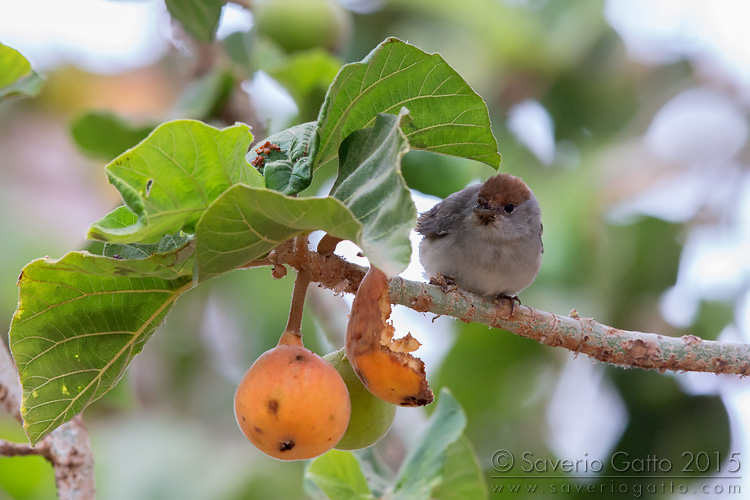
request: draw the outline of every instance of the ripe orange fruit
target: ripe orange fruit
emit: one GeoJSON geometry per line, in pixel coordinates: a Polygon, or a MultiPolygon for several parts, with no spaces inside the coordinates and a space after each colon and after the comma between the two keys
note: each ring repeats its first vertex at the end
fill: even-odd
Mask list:
{"type": "Polygon", "coordinates": [[[260,356],[244,375],[236,391],[234,402],[237,422],[244,435],[260,450],[270,456],[282,460],[298,460],[311,458],[321,455],[337,444],[346,430],[350,416],[350,401],[346,385],[334,367],[318,355],[299,345],[281,344],[260,356]]]}

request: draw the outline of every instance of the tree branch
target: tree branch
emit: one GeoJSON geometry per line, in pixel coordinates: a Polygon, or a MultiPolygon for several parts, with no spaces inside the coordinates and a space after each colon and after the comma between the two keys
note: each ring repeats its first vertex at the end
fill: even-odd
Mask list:
{"type": "MultiPolygon", "coordinates": [[[[419,311],[455,317],[465,322],[476,322],[499,328],[553,347],[562,347],[577,354],[582,353],[600,361],[624,367],[635,367],[662,371],[670,370],[678,372],[692,371],[746,376],[750,374],[750,345],[704,340],[691,334],[677,338],[650,333],[622,330],[601,324],[591,318],[582,318],[574,311],[567,317],[525,306],[517,306],[512,312],[508,301],[497,301],[460,290],[444,292],[440,287],[397,277],[390,280],[391,302],[419,311]]],[[[313,281],[336,292],[355,293],[366,271],[363,267],[350,263],[335,255],[324,255],[310,251],[304,263],[296,259],[292,244],[287,242],[274,249],[268,259],[279,265],[289,265],[297,270],[303,267],[309,270],[313,281]]]]}
{"type": "MultiPolygon", "coordinates": [[[[27,445],[0,440],[0,455],[7,456],[39,455],[45,457],[54,467],[58,497],[62,500],[88,500],[94,498],[94,480],[93,457],[87,430],[80,414],[68,422],[57,428],[34,447],[27,445]]],[[[22,397],[22,390],[18,379],[18,375],[7,347],[0,340],[0,409],[9,413],[22,423],[20,408],[22,397]]]]}
{"type": "Polygon", "coordinates": [[[8,349],[4,343],[0,339],[0,410],[10,414],[21,423],[23,422],[20,412],[20,408],[22,396],[22,388],[19,381],[17,371],[8,349]]]}

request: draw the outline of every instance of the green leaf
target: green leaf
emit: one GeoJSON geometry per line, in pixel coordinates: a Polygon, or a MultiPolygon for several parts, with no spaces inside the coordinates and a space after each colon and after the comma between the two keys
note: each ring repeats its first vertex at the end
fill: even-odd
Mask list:
{"type": "Polygon", "coordinates": [[[189,242],[194,240],[184,235],[165,235],[159,243],[149,244],[139,244],[135,243],[125,244],[117,244],[105,243],[103,249],[102,256],[111,257],[117,259],[144,259],[152,256],[158,253],[170,253],[183,248],[189,242]]]}
{"type": "Polygon", "coordinates": [[[0,101],[7,100],[18,97],[33,97],[39,93],[44,82],[40,75],[32,70],[30,63],[24,56],[14,49],[0,43],[0,101]]]}
{"type": "Polygon", "coordinates": [[[378,114],[373,127],[355,131],[345,139],[341,146],[339,156],[340,164],[338,176],[330,194],[341,201],[361,221],[363,228],[361,239],[357,242],[370,261],[390,276],[394,276],[405,269],[409,262],[411,254],[410,232],[415,224],[417,211],[401,172],[401,158],[410,149],[400,125],[408,116],[405,109],[398,115],[378,114]]]}
{"type": "Polygon", "coordinates": [[[253,72],[257,69],[254,63],[253,55],[257,38],[254,32],[242,31],[235,31],[224,38],[222,42],[225,53],[234,64],[239,65],[241,69],[253,72]]]}
{"type": "Polygon", "coordinates": [[[123,205],[116,208],[101,219],[93,224],[89,232],[89,238],[91,238],[94,230],[103,230],[104,232],[101,237],[96,237],[96,239],[105,239],[107,230],[113,230],[124,229],[138,223],[138,216],[131,210],[127,206],[123,205]]]}
{"type": "Polygon", "coordinates": [[[221,15],[222,8],[227,0],[166,0],[166,5],[172,17],[179,21],[188,33],[198,40],[207,43],[211,43],[214,39],[221,15]]]}
{"type": "Polygon", "coordinates": [[[294,236],[314,230],[323,230],[336,237],[357,241],[362,229],[360,224],[346,207],[334,198],[298,198],[286,196],[274,191],[242,185],[238,185],[229,189],[212,204],[198,223],[196,233],[196,248],[198,279],[202,281],[234,269],[250,261],[264,256],[277,245],[294,236]]]}
{"type": "Polygon", "coordinates": [[[500,161],[497,144],[491,130],[488,110],[482,98],[437,54],[427,54],[416,47],[394,38],[389,38],[379,45],[362,62],[345,65],[340,71],[330,88],[318,119],[319,148],[314,155],[316,169],[336,160],[340,142],[355,130],[371,126],[379,112],[397,114],[403,106],[409,108],[413,121],[405,125],[406,135],[412,148],[477,160],[496,168],[500,161]]]}
{"type": "Polygon", "coordinates": [[[334,449],[315,459],[309,463],[305,471],[305,479],[311,480],[332,500],[365,500],[374,498],[368,487],[365,477],[360,467],[359,460],[351,453],[334,449]]]}
{"type": "Polygon", "coordinates": [[[315,122],[310,122],[289,128],[272,135],[266,139],[258,142],[254,148],[247,154],[247,161],[262,170],[265,179],[266,187],[288,195],[296,194],[308,187],[312,179],[311,160],[308,153],[311,141],[315,139],[315,122]],[[278,147],[266,152],[261,151],[260,147],[267,143],[269,143],[278,147]]]}
{"type": "Polygon", "coordinates": [[[180,118],[207,119],[219,113],[230,94],[234,83],[234,79],[231,72],[223,69],[215,69],[200,78],[189,83],[179,97],[174,107],[173,115],[180,118]]]}
{"type": "Polygon", "coordinates": [[[483,471],[478,462],[469,439],[462,435],[459,439],[450,445],[445,452],[445,463],[443,469],[443,481],[432,491],[431,498],[435,500],[456,500],[471,499],[480,500],[488,498],[488,491],[483,471]]]}
{"type": "Polygon", "coordinates": [[[22,77],[30,73],[32,69],[30,64],[26,58],[14,49],[0,43],[0,89],[13,83],[22,77]]]}
{"type": "Polygon", "coordinates": [[[239,124],[220,130],[197,121],[178,120],[160,125],[141,143],[112,161],[105,169],[110,181],[118,190],[128,208],[137,218],[135,223],[121,228],[119,218],[124,215],[123,209],[118,209],[92,225],[87,237],[115,243],[153,243],[159,241],[165,234],[192,233],[198,220],[209,205],[231,185],[241,183],[262,187],[263,179],[244,159],[252,138],[247,125],[239,124]]]}
{"type": "Polygon", "coordinates": [[[71,133],[77,145],[85,152],[108,159],[113,158],[145,139],[155,126],[154,124],[142,126],[136,126],[121,117],[106,111],[94,111],[85,114],[77,118],[71,125],[71,133]]]}
{"type": "Polygon", "coordinates": [[[192,286],[192,278],[167,266],[162,255],[142,260],[120,260],[92,255],[85,252],[73,252],[58,260],[46,258],[33,261],[24,268],[19,279],[19,305],[11,323],[10,344],[23,387],[22,414],[26,432],[32,444],[81,411],[112,388],[122,376],[127,366],[169,312],[177,297],[192,286]]]}
{"type": "Polygon", "coordinates": [[[12,100],[27,97],[34,97],[40,93],[45,81],[43,79],[39,74],[33,71],[28,75],[21,78],[14,83],[4,88],[0,88],[0,101],[5,100],[12,100]]]}
{"type": "Polygon", "coordinates": [[[121,273],[126,271],[131,260],[137,260],[148,259],[155,266],[150,270],[141,265],[136,269],[132,271],[134,275],[144,275],[161,277],[167,279],[173,279],[177,277],[191,275],[194,267],[194,260],[195,240],[184,235],[165,235],[159,243],[151,244],[139,244],[135,243],[123,244],[114,244],[108,243],[104,244],[102,255],[106,257],[122,260],[121,273]]]}
{"type": "Polygon", "coordinates": [[[443,471],[446,460],[446,451],[450,445],[458,440],[466,425],[466,416],[458,403],[447,389],[442,388],[435,411],[428,421],[427,426],[407,454],[395,480],[394,490],[390,498],[394,500],[418,500],[430,498],[431,491],[443,481],[443,471]]]}

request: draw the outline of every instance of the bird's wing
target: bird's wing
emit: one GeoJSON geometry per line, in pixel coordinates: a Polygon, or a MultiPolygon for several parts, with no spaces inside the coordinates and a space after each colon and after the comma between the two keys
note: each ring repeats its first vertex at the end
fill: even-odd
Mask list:
{"type": "Polygon", "coordinates": [[[417,220],[416,231],[425,236],[431,238],[441,237],[450,233],[453,228],[460,224],[462,220],[465,216],[466,206],[475,204],[480,185],[474,185],[452,194],[429,210],[421,214],[417,220]]]}
{"type": "Polygon", "coordinates": [[[449,230],[444,220],[440,217],[440,213],[443,202],[439,203],[429,210],[423,213],[418,217],[416,227],[417,232],[427,237],[439,237],[448,234],[449,230]]]}

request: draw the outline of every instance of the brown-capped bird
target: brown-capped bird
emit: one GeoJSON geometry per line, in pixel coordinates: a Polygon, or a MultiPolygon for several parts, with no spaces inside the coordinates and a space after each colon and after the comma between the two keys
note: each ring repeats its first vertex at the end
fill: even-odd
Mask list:
{"type": "Polygon", "coordinates": [[[518,301],[517,294],[532,283],[540,269],[543,251],[541,214],[538,202],[532,191],[520,178],[507,174],[499,174],[488,179],[485,183],[470,186],[449,196],[418,218],[416,230],[424,237],[419,247],[420,259],[429,278],[441,275],[462,289],[485,296],[492,296],[518,301]]]}

